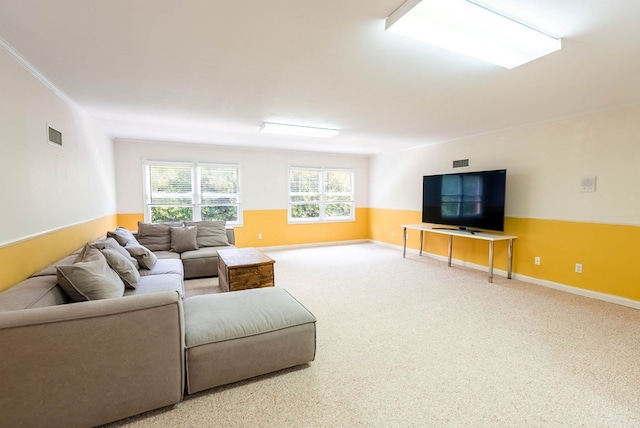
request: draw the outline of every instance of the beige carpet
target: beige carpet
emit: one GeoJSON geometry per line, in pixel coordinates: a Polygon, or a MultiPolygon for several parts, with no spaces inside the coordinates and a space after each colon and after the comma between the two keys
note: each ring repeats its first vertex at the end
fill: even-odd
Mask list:
{"type": "MultiPolygon", "coordinates": [[[[448,268],[444,262],[411,254],[404,260],[399,250],[371,244],[351,245],[272,251],[277,285],[288,290],[317,316],[317,357],[311,364],[197,394],[178,405],[122,421],[112,426],[149,427],[536,427],[640,427],[640,311],[500,277],[490,284],[484,272],[458,267],[448,268]]],[[[217,291],[217,281],[209,279],[188,282],[189,294],[217,291]]]]}
{"type": "Polygon", "coordinates": [[[205,278],[189,280],[185,280],[185,296],[186,298],[198,295],[220,293],[221,291],[218,284],[218,280],[217,276],[212,278],[205,278]]]}

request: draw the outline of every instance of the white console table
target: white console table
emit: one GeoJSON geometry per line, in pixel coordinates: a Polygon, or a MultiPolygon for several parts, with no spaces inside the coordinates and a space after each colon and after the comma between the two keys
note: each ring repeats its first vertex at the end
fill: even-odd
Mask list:
{"type": "Polygon", "coordinates": [[[402,225],[404,231],[403,236],[403,259],[406,255],[407,229],[420,230],[420,256],[422,255],[423,249],[423,238],[424,232],[441,234],[449,236],[448,249],[448,266],[451,267],[452,253],[453,237],[458,237],[471,239],[484,240],[489,242],[489,283],[493,282],[494,246],[494,241],[508,241],[507,272],[507,277],[511,280],[512,272],[513,250],[513,242],[518,236],[503,235],[480,232],[473,232],[453,229],[435,228],[431,225],[427,224],[411,224],[407,225],[402,225]]]}

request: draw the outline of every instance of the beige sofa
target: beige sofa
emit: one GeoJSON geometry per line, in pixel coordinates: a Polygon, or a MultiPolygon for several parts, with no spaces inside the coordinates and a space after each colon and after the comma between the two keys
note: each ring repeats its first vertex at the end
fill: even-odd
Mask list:
{"type": "MultiPolygon", "coordinates": [[[[204,257],[183,258],[184,252],[160,250],[152,252],[142,245],[145,233],[137,235],[138,243],[123,243],[124,230],[109,232],[107,239],[101,239],[48,267],[0,294],[0,426],[95,426],[180,402],[185,392],[190,393],[311,361],[315,358],[315,317],[283,289],[271,288],[184,298],[184,279],[189,260],[198,260],[204,257]],[[132,259],[118,265],[116,261],[126,259],[128,252],[132,259]],[[138,265],[136,271],[130,269],[134,258],[138,265]],[[154,259],[153,267],[144,265],[154,259]]],[[[194,276],[202,276],[202,262],[198,261],[192,271],[194,276]]]]}
{"type": "MultiPolygon", "coordinates": [[[[184,360],[183,269],[179,259],[159,260],[151,273],[141,276],[136,289],[127,289],[124,297],[110,298],[74,303],[58,282],[57,276],[48,268],[0,294],[0,422],[0,426],[93,426],[123,418],[149,410],[177,403],[183,399],[185,373],[184,360]]],[[[67,265],[69,257],[58,262],[67,265]]]]}
{"type": "MultiPolygon", "coordinates": [[[[188,279],[201,277],[218,276],[218,259],[217,250],[235,246],[235,236],[233,228],[225,228],[225,221],[202,221],[200,222],[170,223],[154,223],[138,222],[138,228],[137,233],[133,234],[135,241],[152,251],[159,258],[176,258],[182,261],[184,269],[184,278],[188,279]]],[[[131,238],[124,234],[118,234],[118,229],[110,234],[122,245],[126,245],[131,238]]]]}

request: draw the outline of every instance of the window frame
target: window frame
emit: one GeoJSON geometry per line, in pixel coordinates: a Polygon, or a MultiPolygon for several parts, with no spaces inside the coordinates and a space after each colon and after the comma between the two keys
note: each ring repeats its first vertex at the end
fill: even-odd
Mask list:
{"type": "Polygon", "coordinates": [[[240,165],[235,163],[207,162],[185,161],[167,161],[143,160],[143,188],[144,222],[152,222],[151,208],[155,205],[151,203],[151,181],[150,166],[181,166],[191,168],[192,203],[184,204],[167,205],[165,206],[188,207],[192,208],[192,219],[189,221],[202,221],[201,210],[203,206],[216,206],[217,204],[202,203],[202,178],[201,167],[218,167],[227,168],[231,167],[236,169],[237,181],[237,193],[233,194],[237,196],[237,203],[229,204],[219,204],[219,206],[223,206],[232,205],[237,206],[237,221],[226,221],[227,226],[243,226],[243,219],[241,169],[240,165]]]}
{"type": "MultiPolygon", "coordinates": [[[[356,220],[355,189],[355,170],[351,168],[323,167],[304,167],[291,165],[288,169],[287,180],[288,206],[287,210],[288,224],[295,224],[326,223],[339,222],[351,222],[356,220]],[[301,192],[292,192],[292,183],[291,179],[293,170],[316,171],[319,173],[319,185],[318,200],[310,203],[319,204],[319,216],[311,218],[297,218],[292,216],[292,208],[297,205],[308,204],[308,201],[304,201],[296,202],[292,201],[292,197],[301,195],[301,192]],[[327,195],[330,195],[326,188],[326,173],[331,171],[340,172],[348,172],[350,175],[350,199],[345,201],[327,200],[327,195]],[[349,216],[327,216],[326,211],[327,204],[343,203],[350,204],[351,207],[349,216]]],[[[309,194],[317,194],[313,192],[305,192],[309,194]]],[[[343,193],[347,192],[339,192],[338,194],[343,193]]]]}

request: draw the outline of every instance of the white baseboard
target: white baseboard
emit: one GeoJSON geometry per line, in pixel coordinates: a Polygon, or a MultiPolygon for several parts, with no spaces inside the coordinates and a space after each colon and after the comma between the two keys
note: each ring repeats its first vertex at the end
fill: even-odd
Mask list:
{"type": "MultiPolygon", "coordinates": [[[[512,273],[512,278],[525,282],[550,288],[586,297],[604,301],[636,309],[640,309],[640,301],[636,301],[631,299],[599,292],[583,289],[576,287],[541,279],[515,273],[512,273]]],[[[463,266],[487,272],[488,267],[454,259],[452,259],[452,265],[463,266]]],[[[422,251],[424,256],[447,262],[447,257],[434,254],[422,251]]],[[[398,249],[402,252],[403,246],[393,245],[378,241],[369,241],[380,245],[398,249]]],[[[498,274],[505,277],[507,276],[507,271],[494,268],[494,275],[498,274]]],[[[420,250],[407,248],[407,253],[418,255],[420,250]]]]}

